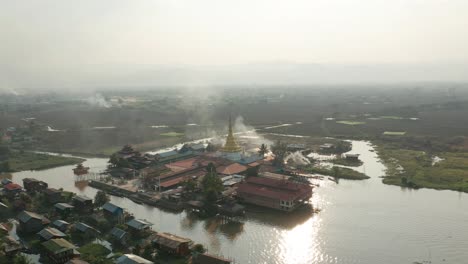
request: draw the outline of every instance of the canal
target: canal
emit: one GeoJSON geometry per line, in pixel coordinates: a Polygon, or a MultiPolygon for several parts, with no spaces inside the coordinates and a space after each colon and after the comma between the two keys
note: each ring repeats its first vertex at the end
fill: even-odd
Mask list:
{"type": "MultiPolygon", "coordinates": [[[[216,219],[201,220],[184,213],[173,213],[149,206],[137,204],[125,198],[111,196],[111,201],[132,213],[138,218],[146,219],[154,224],[153,230],[168,232],[191,238],[197,243],[202,243],[208,248],[210,253],[221,255],[234,259],[236,263],[269,264],[354,263],[406,263],[411,264],[415,262],[434,263],[464,263],[468,258],[468,198],[467,194],[451,191],[440,191],[427,189],[413,190],[382,184],[380,177],[384,175],[384,167],[380,162],[370,143],[362,141],[352,141],[353,153],[359,153],[364,164],[357,169],[371,176],[370,180],[360,181],[340,180],[338,184],[328,180],[316,181],[321,186],[314,190],[312,205],[322,210],[318,213],[302,211],[289,216],[259,209],[248,213],[242,224],[225,224],[216,219]]],[[[22,178],[31,177],[46,181],[50,187],[59,188],[93,197],[98,190],[85,186],[75,186],[72,165],[41,171],[26,171],[13,174],[13,181],[22,184],[22,178]]],[[[89,158],[84,165],[90,167],[92,172],[104,171],[108,159],[97,158],[89,158]]]]}

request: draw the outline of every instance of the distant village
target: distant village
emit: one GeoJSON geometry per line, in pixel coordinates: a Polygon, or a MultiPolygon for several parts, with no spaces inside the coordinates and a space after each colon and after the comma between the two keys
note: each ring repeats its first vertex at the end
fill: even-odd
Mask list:
{"type": "MultiPolygon", "coordinates": [[[[189,238],[182,237],[159,230],[153,230],[153,224],[143,219],[138,219],[124,209],[110,202],[109,195],[126,197],[137,203],[155,206],[174,211],[184,210],[202,217],[218,217],[226,221],[242,221],[242,217],[250,207],[274,210],[287,214],[310,204],[313,187],[299,165],[306,147],[303,143],[286,144],[278,142],[273,146],[246,141],[240,142],[236,139],[230,119],[228,133],[223,144],[217,145],[212,142],[196,142],[184,145],[179,148],[151,154],[141,154],[129,144],[110,156],[107,170],[98,175],[89,173],[89,168],[79,163],[73,170],[77,179],[99,190],[94,198],[84,196],[48,187],[48,183],[32,178],[24,178],[22,186],[7,179],[2,180],[2,200],[0,207],[2,219],[9,219],[0,225],[2,249],[0,257],[10,261],[21,261],[22,256],[16,253],[21,252],[40,256],[41,263],[116,263],[120,264],[139,263],[218,263],[222,264],[235,263],[234,260],[208,253],[204,247],[189,238]],[[123,254],[113,255],[103,240],[123,254]],[[295,153],[300,156],[297,161],[290,153],[295,153]]],[[[320,145],[322,152],[333,152],[336,146],[332,144],[320,145]]],[[[349,155],[345,158],[351,162],[358,160],[358,155],[349,155]]]]}

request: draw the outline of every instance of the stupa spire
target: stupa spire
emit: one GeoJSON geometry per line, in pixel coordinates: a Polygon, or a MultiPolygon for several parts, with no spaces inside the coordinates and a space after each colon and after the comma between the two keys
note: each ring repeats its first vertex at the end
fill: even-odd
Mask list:
{"type": "Polygon", "coordinates": [[[226,152],[240,152],[241,150],[240,146],[237,143],[234,136],[232,126],[232,118],[230,114],[229,116],[229,123],[228,134],[226,140],[226,142],[223,148],[223,151],[226,152]]]}

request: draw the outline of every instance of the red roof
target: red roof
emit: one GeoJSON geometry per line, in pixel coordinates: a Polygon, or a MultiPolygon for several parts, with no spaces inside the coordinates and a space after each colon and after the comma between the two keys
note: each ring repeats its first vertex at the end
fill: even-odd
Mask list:
{"type": "Polygon", "coordinates": [[[241,173],[248,169],[247,168],[247,167],[238,163],[232,163],[232,164],[225,166],[218,167],[217,169],[216,169],[218,173],[226,175],[229,175],[241,173]]]}
{"type": "Polygon", "coordinates": [[[169,163],[164,166],[176,172],[183,170],[193,168],[197,166],[198,165],[197,163],[198,159],[196,158],[191,158],[189,159],[183,160],[175,162],[169,163]]]}
{"type": "Polygon", "coordinates": [[[163,182],[160,186],[164,188],[167,188],[178,184],[182,182],[188,178],[189,177],[181,177],[177,178],[163,182]]]}
{"type": "Polygon", "coordinates": [[[257,177],[249,177],[246,181],[238,186],[237,193],[241,195],[246,194],[261,196],[273,199],[286,200],[291,200],[307,198],[312,195],[312,189],[309,185],[305,184],[296,183],[285,180],[280,180],[267,178],[257,177]]]}
{"type": "Polygon", "coordinates": [[[21,186],[15,183],[10,183],[4,186],[5,189],[10,191],[17,190],[21,190],[22,188],[21,186]]]}
{"type": "Polygon", "coordinates": [[[205,171],[201,170],[198,171],[193,173],[181,175],[181,176],[176,178],[165,181],[161,183],[161,187],[166,188],[171,187],[180,183],[193,176],[197,177],[201,176],[205,174],[205,171]]]}

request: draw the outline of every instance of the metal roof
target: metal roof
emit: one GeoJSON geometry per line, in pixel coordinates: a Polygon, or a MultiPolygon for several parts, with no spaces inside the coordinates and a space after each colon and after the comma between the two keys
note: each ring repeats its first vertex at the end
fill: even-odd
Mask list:
{"type": "Polygon", "coordinates": [[[59,228],[64,226],[69,225],[69,223],[63,220],[55,220],[52,224],[57,227],[59,227],[59,228]]]}
{"type": "Polygon", "coordinates": [[[153,224],[144,220],[136,219],[132,219],[126,223],[127,225],[138,230],[142,230],[147,228],[153,225],[153,224]]]}
{"type": "Polygon", "coordinates": [[[76,247],[68,241],[62,238],[57,238],[59,239],[52,239],[41,244],[49,251],[55,254],[62,253],[60,252],[66,251],[71,249],[75,249],[76,247]]]}
{"type": "Polygon", "coordinates": [[[118,239],[121,239],[128,233],[123,230],[119,228],[115,227],[110,231],[110,234],[114,237],[118,239]]]}
{"type": "Polygon", "coordinates": [[[42,220],[43,217],[40,215],[32,212],[26,211],[22,211],[18,216],[19,221],[25,223],[32,219],[35,219],[42,220]]]}
{"type": "Polygon", "coordinates": [[[191,240],[186,238],[181,237],[168,233],[157,233],[155,239],[152,241],[155,243],[174,249],[178,248],[181,244],[191,242],[191,240]]]}
{"type": "Polygon", "coordinates": [[[82,232],[86,232],[88,230],[92,230],[98,233],[100,233],[99,231],[92,227],[84,223],[80,222],[79,222],[75,224],[75,229],[76,229],[82,232]]]}
{"type": "Polygon", "coordinates": [[[62,232],[58,230],[55,228],[44,228],[37,234],[45,240],[49,240],[53,238],[67,237],[66,236],[63,232],[62,232]]]}
{"type": "Polygon", "coordinates": [[[153,264],[154,262],[148,260],[136,255],[132,254],[126,254],[124,255],[123,255],[116,260],[116,264],[153,264]]]}
{"type": "Polygon", "coordinates": [[[83,202],[91,200],[92,202],[92,199],[86,196],[82,195],[77,195],[73,197],[73,199],[78,201],[83,202]]]}
{"type": "Polygon", "coordinates": [[[72,209],[75,207],[71,205],[66,203],[58,203],[54,205],[54,207],[61,210],[72,209]]]}
{"type": "Polygon", "coordinates": [[[116,213],[117,211],[122,210],[123,212],[123,208],[122,208],[118,206],[108,202],[109,203],[105,203],[102,207],[102,209],[108,211],[112,213],[116,213]]]}

